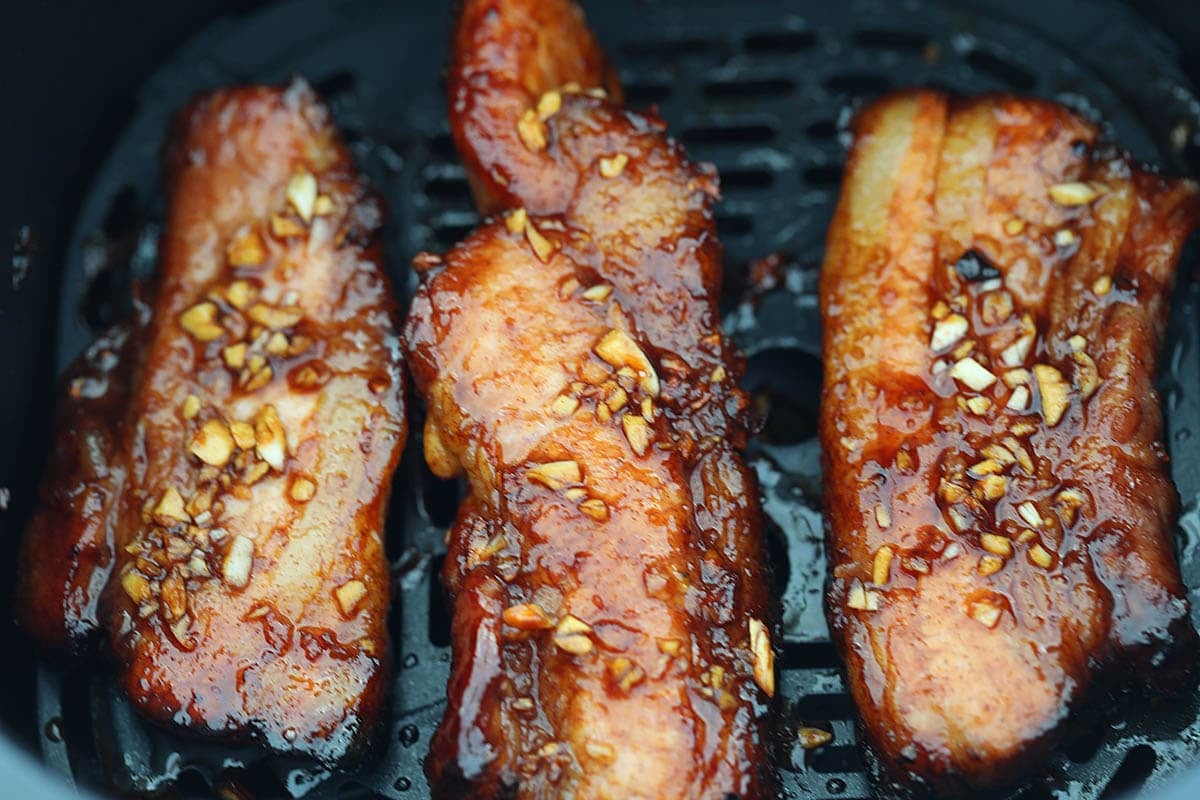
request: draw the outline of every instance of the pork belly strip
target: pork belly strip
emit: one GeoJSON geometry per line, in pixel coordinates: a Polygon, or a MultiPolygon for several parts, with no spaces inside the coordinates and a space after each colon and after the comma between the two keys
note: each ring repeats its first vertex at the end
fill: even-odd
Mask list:
{"type": "Polygon", "coordinates": [[[167,156],[169,213],[149,321],[130,335],[128,372],[113,375],[107,398],[77,425],[65,421],[57,455],[43,491],[44,505],[27,534],[26,583],[48,571],[72,570],[71,589],[88,602],[108,579],[92,618],[67,601],[68,616],[105,628],[118,666],[118,681],[139,712],[189,733],[260,742],[276,750],[335,760],[358,748],[380,714],[388,668],[386,615],[391,590],[381,536],[393,468],[406,434],[394,306],[377,239],[381,211],[337,137],[327,112],[303,81],[284,88],[250,87],[216,91],[199,97],[180,115],[167,156]],[[55,556],[70,566],[45,564],[55,556]],[[63,523],[52,532],[44,519],[63,523]]]}
{"type": "Polygon", "coordinates": [[[1043,760],[1081,699],[1098,686],[1179,688],[1196,646],[1173,546],[1179,500],[1167,473],[1155,376],[1178,254],[1200,213],[1194,185],[1149,173],[1100,140],[1095,127],[1053,103],[1002,96],[957,100],[931,91],[888,96],[860,113],[839,207],[830,231],[821,284],[826,374],[821,417],[831,568],[828,615],[845,663],[871,766],[884,796],[944,795],[1012,783],[1043,760]]]}
{"type": "Polygon", "coordinates": [[[453,667],[446,714],[425,764],[436,797],[718,798],[770,796],[764,729],[775,682],[757,486],[743,460],[745,396],[736,386],[741,364],[720,332],[716,301],[721,274],[711,208],[717,188],[711,169],[690,164],[657,119],[630,113],[595,88],[610,75],[574,4],[562,1],[464,2],[450,75],[451,120],[482,209],[507,209],[443,258],[424,255],[416,263],[425,272],[405,329],[409,363],[426,405],[425,456],[439,476],[466,475],[470,492],[450,533],[443,579],[453,601],[453,667]]]}

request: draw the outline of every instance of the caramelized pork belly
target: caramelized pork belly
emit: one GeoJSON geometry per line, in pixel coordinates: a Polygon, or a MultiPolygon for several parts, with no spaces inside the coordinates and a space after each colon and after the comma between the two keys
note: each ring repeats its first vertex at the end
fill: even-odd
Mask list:
{"type": "Polygon", "coordinates": [[[169,213],[149,321],[128,336],[126,365],[109,375],[108,393],[84,405],[88,386],[65,407],[85,409],[60,426],[59,450],[43,489],[44,505],[27,534],[25,580],[47,594],[42,639],[98,624],[105,629],[118,665],[118,680],[136,708],[155,720],[190,732],[234,740],[257,739],[273,749],[334,760],[359,747],[381,712],[388,661],[385,619],[391,590],[381,536],[392,471],[405,435],[395,311],[376,236],[381,213],[331,126],[329,115],[304,83],[282,89],[252,87],[212,92],[197,99],[181,116],[167,157],[169,213]],[[111,569],[97,612],[88,609],[111,569]]]}
{"type": "Polygon", "coordinates": [[[1195,639],[1172,545],[1179,501],[1166,469],[1159,398],[1152,387],[1178,254],[1200,211],[1194,186],[1148,173],[1099,140],[1095,127],[1053,103],[998,96],[959,101],[931,91],[891,95],[860,113],[840,203],[831,229],[821,282],[826,374],[821,417],[831,568],[828,614],[846,665],[869,756],[884,795],[950,794],[1012,783],[1043,760],[1072,708],[1107,676],[1170,688],[1182,682],[1195,639]]]}
{"type": "Polygon", "coordinates": [[[427,404],[424,444],[428,464],[443,478],[465,473],[470,494],[449,534],[444,580],[453,600],[453,667],[447,711],[425,765],[436,797],[720,798],[770,796],[764,725],[775,683],[757,487],[743,460],[745,397],[736,385],[741,366],[719,329],[720,254],[711,211],[717,180],[662,134],[662,122],[625,111],[597,86],[609,75],[574,5],[564,1],[464,2],[451,72],[452,122],[482,208],[508,208],[443,258],[422,255],[423,282],[411,308],[405,335],[414,379],[427,404]]]}

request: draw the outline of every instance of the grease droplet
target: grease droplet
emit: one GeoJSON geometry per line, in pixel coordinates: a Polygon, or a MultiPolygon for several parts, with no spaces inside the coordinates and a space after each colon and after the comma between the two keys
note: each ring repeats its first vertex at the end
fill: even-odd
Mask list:
{"type": "Polygon", "coordinates": [[[400,741],[403,746],[410,747],[417,742],[419,736],[419,732],[416,726],[410,724],[402,727],[400,731],[400,741]]]}
{"type": "Polygon", "coordinates": [[[832,794],[839,794],[845,791],[846,787],[846,783],[842,779],[836,778],[830,778],[826,784],[826,790],[832,794]]]}
{"type": "Polygon", "coordinates": [[[402,776],[395,781],[393,785],[399,792],[407,792],[412,786],[410,779],[402,776]]]}
{"type": "Polygon", "coordinates": [[[47,722],[44,728],[45,737],[53,742],[63,742],[62,725],[62,721],[59,717],[54,717],[47,722]]]}

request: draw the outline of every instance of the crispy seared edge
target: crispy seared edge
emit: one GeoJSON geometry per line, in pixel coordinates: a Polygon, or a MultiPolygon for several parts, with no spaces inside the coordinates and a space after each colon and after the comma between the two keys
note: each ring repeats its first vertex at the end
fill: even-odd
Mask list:
{"type": "Polygon", "coordinates": [[[111,529],[117,500],[124,486],[127,473],[122,463],[113,460],[125,429],[124,413],[138,354],[136,340],[146,320],[136,319],[114,326],[91,345],[67,369],[59,388],[59,398],[54,416],[49,460],[39,488],[38,504],[22,537],[14,605],[19,623],[45,654],[56,656],[79,655],[91,644],[100,627],[96,607],[113,562],[111,529]]]}

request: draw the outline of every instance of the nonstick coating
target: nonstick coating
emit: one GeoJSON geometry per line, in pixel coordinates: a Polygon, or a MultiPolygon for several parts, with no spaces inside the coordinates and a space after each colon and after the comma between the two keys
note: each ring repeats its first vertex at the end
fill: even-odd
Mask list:
{"type": "MultiPolygon", "coordinates": [[[[1200,105],[1183,74],[1176,46],[1121,5],[1105,2],[783,2],[583,0],[593,26],[619,66],[634,106],[656,105],[693,157],[719,166],[724,196],[718,219],[727,254],[726,325],[748,356],[747,384],[767,422],[751,454],[764,489],[773,564],[786,615],[780,682],[786,708],[776,750],[787,797],[862,798],[870,793],[856,750],[853,714],[821,611],[824,569],[815,420],[820,374],[816,276],[845,148],[844,124],[858,104],[892,87],[922,83],[967,93],[999,88],[1055,98],[1110,124],[1118,142],[1171,172],[1200,173],[1194,132],[1200,129],[1200,105]],[[833,743],[807,753],[794,743],[800,724],[833,731],[833,743]],[[770,269],[750,262],[774,252],[785,255],[770,269]]],[[[87,141],[102,163],[86,174],[63,175],[55,187],[30,186],[31,220],[57,213],[65,244],[40,238],[54,226],[16,231],[11,289],[0,289],[0,329],[7,337],[0,484],[13,490],[12,508],[0,516],[10,555],[30,505],[45,446],[50,376],[127,307],[131,284],[152,270],[163,212],[158,156],[168,118],[197,89],[233,82],[283,80],[298,72],[326,93],[361,165],[390,202],[388,249],[395,283],[406,298],[414,282],[407,262],[419,249],[446,250],[478,221],[446,129],[442,77],[450,6],[432,1],[415,8],[381,0],[296,0],[221,18],[168,58],[127,106],[105,109],[121,132],[112,143],[87,141]]],[[[391,626],[396,657],[392,720],[372,757],[350,773],[330,773],[240,750],[182,741],[143,724],[104,677],[99,658],[67,669],[32,662],[25,644],[5,630],[7,691],[0,707],[5,722],[51,769],[75,784],[131,794],[160,790],[177,797],[213,797],[218,789],[273,796],[426,798],[420,763],[443,707],[448,664],[448,622],[436,578],[444,529],[457,506],[457,487],[432,480],[420,462],[416,435],[397,476],[388,534],[396,587],[391,626]]],[[[1200,797],[1200,771],[1178,778],[1200,759],[1198,703],[1128,709],[1081,732],[1021,798],[1110,798],[1141,788],[1175,786],[1181,797],[1200,797]]],[[[1200,458],[1190,437],[1200,424],[1200,291],[1191,279],[1197,258],[1186,258],[1175,304],[1163,382],[1169,447],[1185,510],[1180,539],[1185,576],[1200,610],[1200,458]]],[[[43,780],[6,741],[0,741],[0,771],[15,776],[0,796],[39,797],[16,782],[43,780]]],[[[84,49],[132,73],[136,57],[91,41],[77,21],[84,49]]],[[[177,35],[213,12],[184,2],[163,26],[177,35]]],[[[36,159],[48,159],[46,148],[72,138],[61,134],[27,141],[36,159]]]]}

